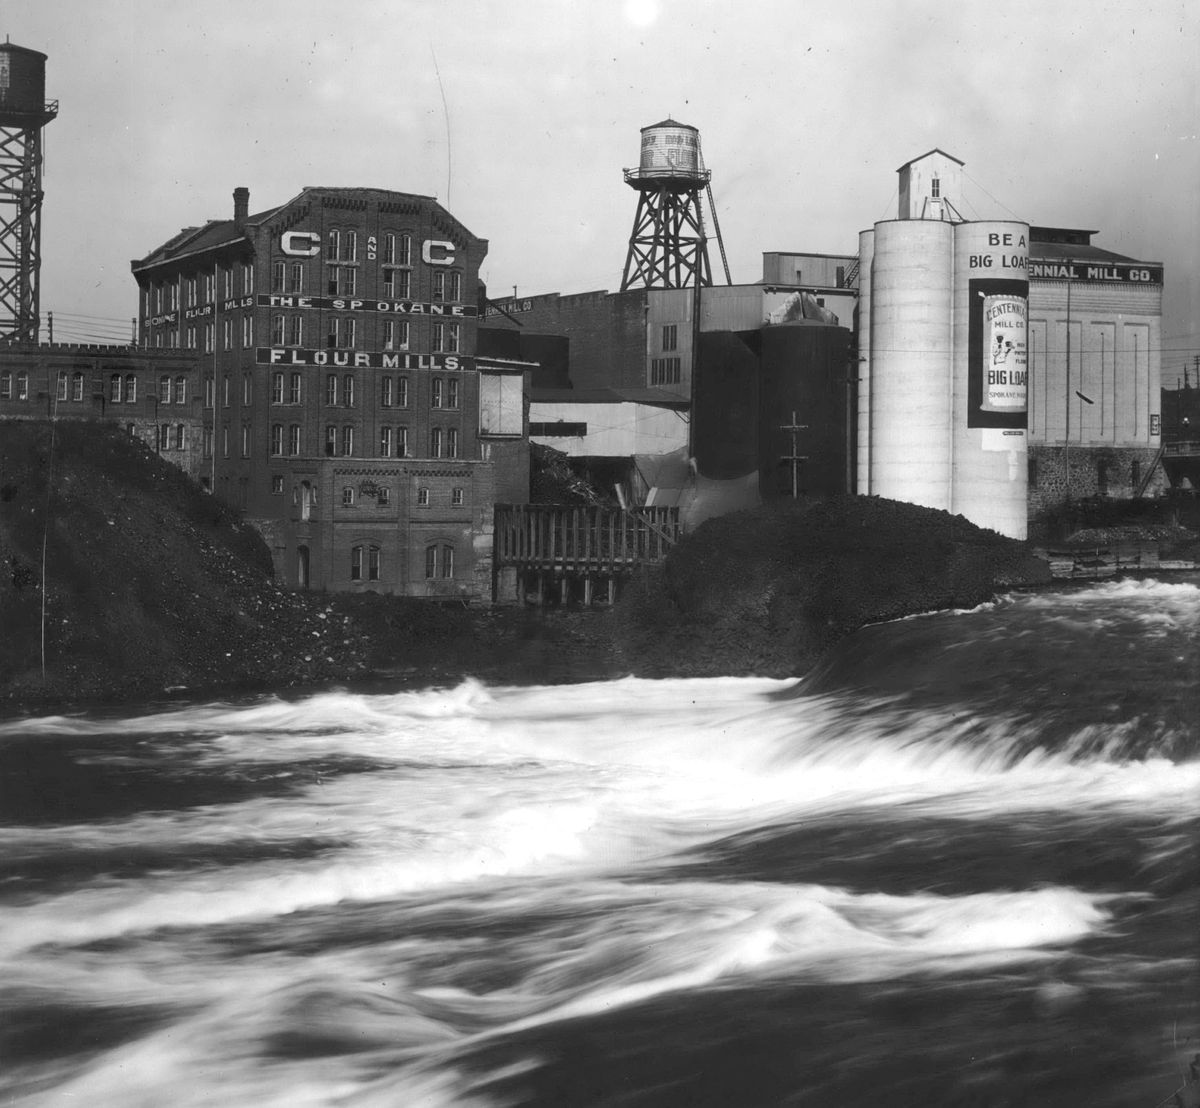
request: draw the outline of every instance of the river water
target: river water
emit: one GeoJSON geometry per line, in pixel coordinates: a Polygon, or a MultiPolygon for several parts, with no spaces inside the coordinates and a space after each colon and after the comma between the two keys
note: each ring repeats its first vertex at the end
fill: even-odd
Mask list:
{"type": "Polygon", "coordinates": [[[633,680],[554,686],[339,691],[0,722],[0,990],[0,1104],[80,1106],[787,1105],[1158,1106],[1182,1084],[1182,1066],[1199,1048],[1197,833],[1200,829],[1200,589],[1196,580],[1116,583],[1009,597],[973,612],[936,614],[861,630],[808,679],[633,680]]]}

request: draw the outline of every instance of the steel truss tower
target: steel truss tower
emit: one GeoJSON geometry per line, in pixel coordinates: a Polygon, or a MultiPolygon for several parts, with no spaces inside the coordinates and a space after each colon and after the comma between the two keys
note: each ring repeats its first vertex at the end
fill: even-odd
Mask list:
{"type": "Polygon", "coordinates": [[[40,231],[42,200],[42,128],[58,115],[58,101],[44,101],[44,69],[45,55],[6,43],[0,45],[0,341],[38,342],[40,318],[40,231]]]}
{"type": "MultiPolygon", "coordinates": [[[[701,167],[698,132],[692,127],[669,119],[642,130],[643,141],[641,166],[623,171],[626,183],[638,192],[638,201],[621,288],[622,292],[632,288],[671,289],[712,286],[712,278],[701,193],[707,192],[716,238],[724,262],[725,254],[710,189],[711,172],[701,167]]],[[[728,265],[725,261],[725,278],[730,283],[728,265]]]]}

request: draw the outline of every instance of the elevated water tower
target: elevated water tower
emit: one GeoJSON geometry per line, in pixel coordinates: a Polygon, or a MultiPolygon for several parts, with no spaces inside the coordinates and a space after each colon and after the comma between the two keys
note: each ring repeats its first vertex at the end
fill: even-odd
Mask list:
{"type": "Polygon", "coordinates": [[[43,195],[41,184],[43,127],[57,116],[58,103],[45,101],[45,54],[6,42],[0,45],[0,340],[37,342],[39,335],[40,220],[43,195]]]}
{"type": "Polygon", "coordinates": [[[624,170],[625,182],[638,192],[638,203],[621,288],[622,292],[632,288],[669,289],[712,285],[701,193],[706,192],[716,240],[721,253],[727,283],[731,283],[728,266],[712,199],[710,171],[704,169],[698,129],[669,118],[641,129],[641,152],[639,168],[624,170]]]}

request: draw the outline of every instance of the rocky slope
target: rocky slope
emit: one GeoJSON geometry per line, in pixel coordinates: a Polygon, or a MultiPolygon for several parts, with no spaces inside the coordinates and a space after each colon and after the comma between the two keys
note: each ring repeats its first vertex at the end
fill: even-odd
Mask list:
{"type": "Polygon", "coordinates": [[[647,676],[734,674],[801,674],[838,638],[865,623],[935,608],[978,604],[1000,587],[1045,581],[1048,567],[1014,543],[946,514],[867,497],[742,513],[709,521],[678,545],[664,568],[640,575],[612,614],[450,608],[398,598],[290,592],[273,583],[269,554],[257,533],[138,441],[96,423],[13,421],[0,424],[0,701],[9,711],[117,699],[154,699],[170,692],[203,693],[363,679],[376,675],[445,684],[470,675],[497,682],[580,680],[632,673],[647,676]]]}

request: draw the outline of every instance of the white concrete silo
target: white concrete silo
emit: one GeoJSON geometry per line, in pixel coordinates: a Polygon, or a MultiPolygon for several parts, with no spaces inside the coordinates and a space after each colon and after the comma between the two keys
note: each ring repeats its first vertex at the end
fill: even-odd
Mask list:
{"type": "Polygon", "coordinates": [[[1003,221],[961,223],[955,226],[954,379],[954,459],[951,508],[976,524],[1022,540],[1027,536],[1027,260],[1029,228],[1025,223],[1003,221]]]}
{"type": "Polygon", "coordinates": [[[953,224],[930,220],[895,220],[875,224],[870,294],[869,483],[870,494],[948,510],[951,496],[953,303],[953,224]]]}
{"type": "Polygon", "coordinates": [[[870,480],[870,429],[871,345],[869,340],[871,324],[871,274],[874,252],[874,230],[865,230],[859,234],[859,269],[858,334],[864,338],[859,341],[857,373],[856,486],[859,493],[865,495],[871,493],[870,480]]]}

